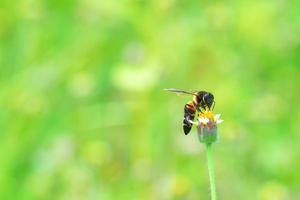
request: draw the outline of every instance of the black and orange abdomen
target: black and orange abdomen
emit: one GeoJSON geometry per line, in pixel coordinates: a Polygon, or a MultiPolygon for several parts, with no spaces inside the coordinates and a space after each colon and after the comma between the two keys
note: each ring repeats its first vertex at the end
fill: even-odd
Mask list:
{"type": "Polygon", "coordinates": [[[189,120],[193,121],[195,116],[195,111],[196,111],[193,101],[191,101],[186,104],[185,103],[184,110],[184,114],[183,125],[183,129],[186,136],[190,131],[192,127],[193,124],[192,123],[191,124],[189,120]]]}

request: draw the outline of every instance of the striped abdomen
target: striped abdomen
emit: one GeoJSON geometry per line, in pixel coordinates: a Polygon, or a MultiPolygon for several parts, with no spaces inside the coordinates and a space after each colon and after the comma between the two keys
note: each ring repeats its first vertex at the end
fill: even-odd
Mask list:
{"type": "Polygon", "coordinates": [[[184,110],[184,114],[183,125],[183,129],[186,136],[190,131],[192,127],[193,124],[189,122],[189,120],[193,121],[195,116],[195,112],[196,110],[194,104],[194,103],[195,102],[191,101],[186,104],[185,103],[184,110]]]}

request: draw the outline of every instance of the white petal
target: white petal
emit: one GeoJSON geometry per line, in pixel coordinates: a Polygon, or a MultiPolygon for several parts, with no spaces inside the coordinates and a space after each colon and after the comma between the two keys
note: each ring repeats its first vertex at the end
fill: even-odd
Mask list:
{"type": "Polygon", "coordinates": [[[219,124],[223,122],[225,120],[219,119],[218,119],[216,123],[219,124]]]}
{"type": "Polygon", "coordinates": [[[214,117],[215,121],[216,121],[220,118],[221,114],[216,114],[214,117]]]}
{"type": "Polygon", "coordinates": [[[204,124],[206,124],[210,121],[208,120],[210,119],[201,117],[197,120],[200,120],[198,121],[204,124]]]}
{"type": "Polygon", "coordinates": [[[189,120],[190,123],[195,125],[199,124],[198,123],[191,120],[189,120]]]}

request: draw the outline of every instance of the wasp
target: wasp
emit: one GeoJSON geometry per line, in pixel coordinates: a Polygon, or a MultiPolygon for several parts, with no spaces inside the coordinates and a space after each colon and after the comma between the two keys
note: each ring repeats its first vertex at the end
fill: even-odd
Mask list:
{"type": "Polygon", "coordinates": [[[186,136],[189,133],[192,127],[195,116],[196,111],[200,113],[204,112],[206,110],[213,110],[215,105],[214,97],[212,93],[204,91],[199,91],[193,92],[177,89],[172,88],[170,89],[165,89],[166,91],[173,92],[179,94],[183,94],[192,95],[193,99],[185,104],[184,109],[183,129],[186,136]]]}

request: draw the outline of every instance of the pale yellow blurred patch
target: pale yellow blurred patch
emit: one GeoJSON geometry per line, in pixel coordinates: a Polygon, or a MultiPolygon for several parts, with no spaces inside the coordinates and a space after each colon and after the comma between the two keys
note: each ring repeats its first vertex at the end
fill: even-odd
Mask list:
{"type": "Polygon", "coordinates": [[[189,191],[191,186],[189,180],[184,176],[174,176],[172,180],[171,187],[172,196],[179,197],[183,197],[189,191]]]}
{"type": "Polygon", "coordinates": [[[151,165],[151,161],[148,159],[137,159],[134,163],[133,169],[133,173],[134,173],[136,179],[143,182],[145,181],[149,181],[152,177],[153,173],[153,166],[151,165]]]}
{"type": "Polygon", "coordinates": [[[219,132],[219,140],[223,140],[234,141],[238,140],[243,136],[247,135],[248,133],[247,129],[246,129],[241,125],[237,123],[233,122],[226,122],[228,123],[224,123],[218,128],[219,132]]]}
{"type": "Polygon", "coordinates": [[[23,19],[32,20],[41,20],[41,17],[46,14],[45,4],[42,3],[44,2],[37,0],[23,0],[18,3],[19,7],[19,14],[22,15],[23,19]]]}
{"type": "Polygon", "coordinates": [[[262,187],[259,193],[259,200],[290,200],[287,188],[283,185],[275,181],[270,181],[266,183],[262,186],[262,187]]]}
{"type": "Polygon", "coordinates": [[[252,42],[257,43],[266,43],[272,34],[276,26],[275,16],[278,9],[276,3],[272,4],[265,1],[259,1],[254,3],[253,1],[246,1],[238,5],[235,19],[237,20],[237,24],[236,24],[239,34],[246,39],[252,42]]]}
{"type": "Polygon", "coordinates": [[[129,91],[140,91],[147,90],[153,87],[158,83],[160,78],[159,73],[160,72],[158,66],[160,66],[156,63],[149,63],[141,67],[135,67],[128,65],[123,65],[119,67],[114,70],[112,80],[115,86],[122,89],[129,91]]]}
{"type": "Polygon", "coordinates": [[[9,96],[9,101],[6,102],[7,106],[11,108],[19,113],[23,113],[31,116],[35,116],[40,114],[45,111],[47,107],[47,103],[43,96],[40,95],[40,94],[28,91],[21,90],[15,89],[17,90],[12,90],[9,96]]]}
{"type": "Polygon", "coordinates": [[[199,155],[204,150],[203,145],[200,144],[197,137],[196,132],[196,128],[192,129],[190,134],[187,136],[184,135],[183,130],[177,134],[174,134],[174,140],[173,145],[174,143],[174,148],[176,151],[177,152],[181,154],[185,154],[187,156],[199,155]]]}
{"type": "Polygon", "coordinates": [[[177,175],[173,174],[175,175],[167,175],[155,181],[153,189],[154,189],[155,194],[156,198],[154,199],[171,199],[175,197],[178,198],[183,198],[188,193],[191,188],[191,186],[190,182],[185,176],[177,175]]]}
{"type": "Polygon", "coordinates": [[[287,107],[283,106],[284,105],[284,101],[279,95],[279,94],[266,93],[257,97],[250,103],[253,104],[249,107],[254,109],[250,109],[249,118],[254,121],[269,121],[278,119],[280,117],[287,107]]]}
{"type": "Polygon", "coordinates": [[[207,8],[205,11],[206,13],[207,21],[209,24],[209,26],[217,30],[223,30],[227,28],[232,22],[233,14],[233,10],[231,7],[219,2],[217,3],[215,3],[207,8]]]}
{"type": "Polygon", "coordinates": [[[92,74],[91,74],[87,72],[80,72],[75,74],[71,77],[71,78],[69,82],[69,89],[72,95],[76,97],[86,97],[90,95],[94,91],[95,87],[95,79],[92,74]]]}
{"type": "Polygon", "coordinates": [[[108,145],[102,142],[98,141],[93,141],[88,143],[87,143],[82,147],[82,151],[81,153],[83,157],[89,164],[97,166],[101,166],[100,165],[111,161],[112,157],[111,152],[111,150],[108,145]]]}
{"type": "Polygon", "coordinates": [[[124,17],[126,12],[126,7],[123,6],[121,2],[115,0],[109,1],[88,0],[80,0],[78,3],[78,16],[82,22],[90,24],[98,23],[103,20],[109,18],[113,17],[115,19],[124,17]]]}

